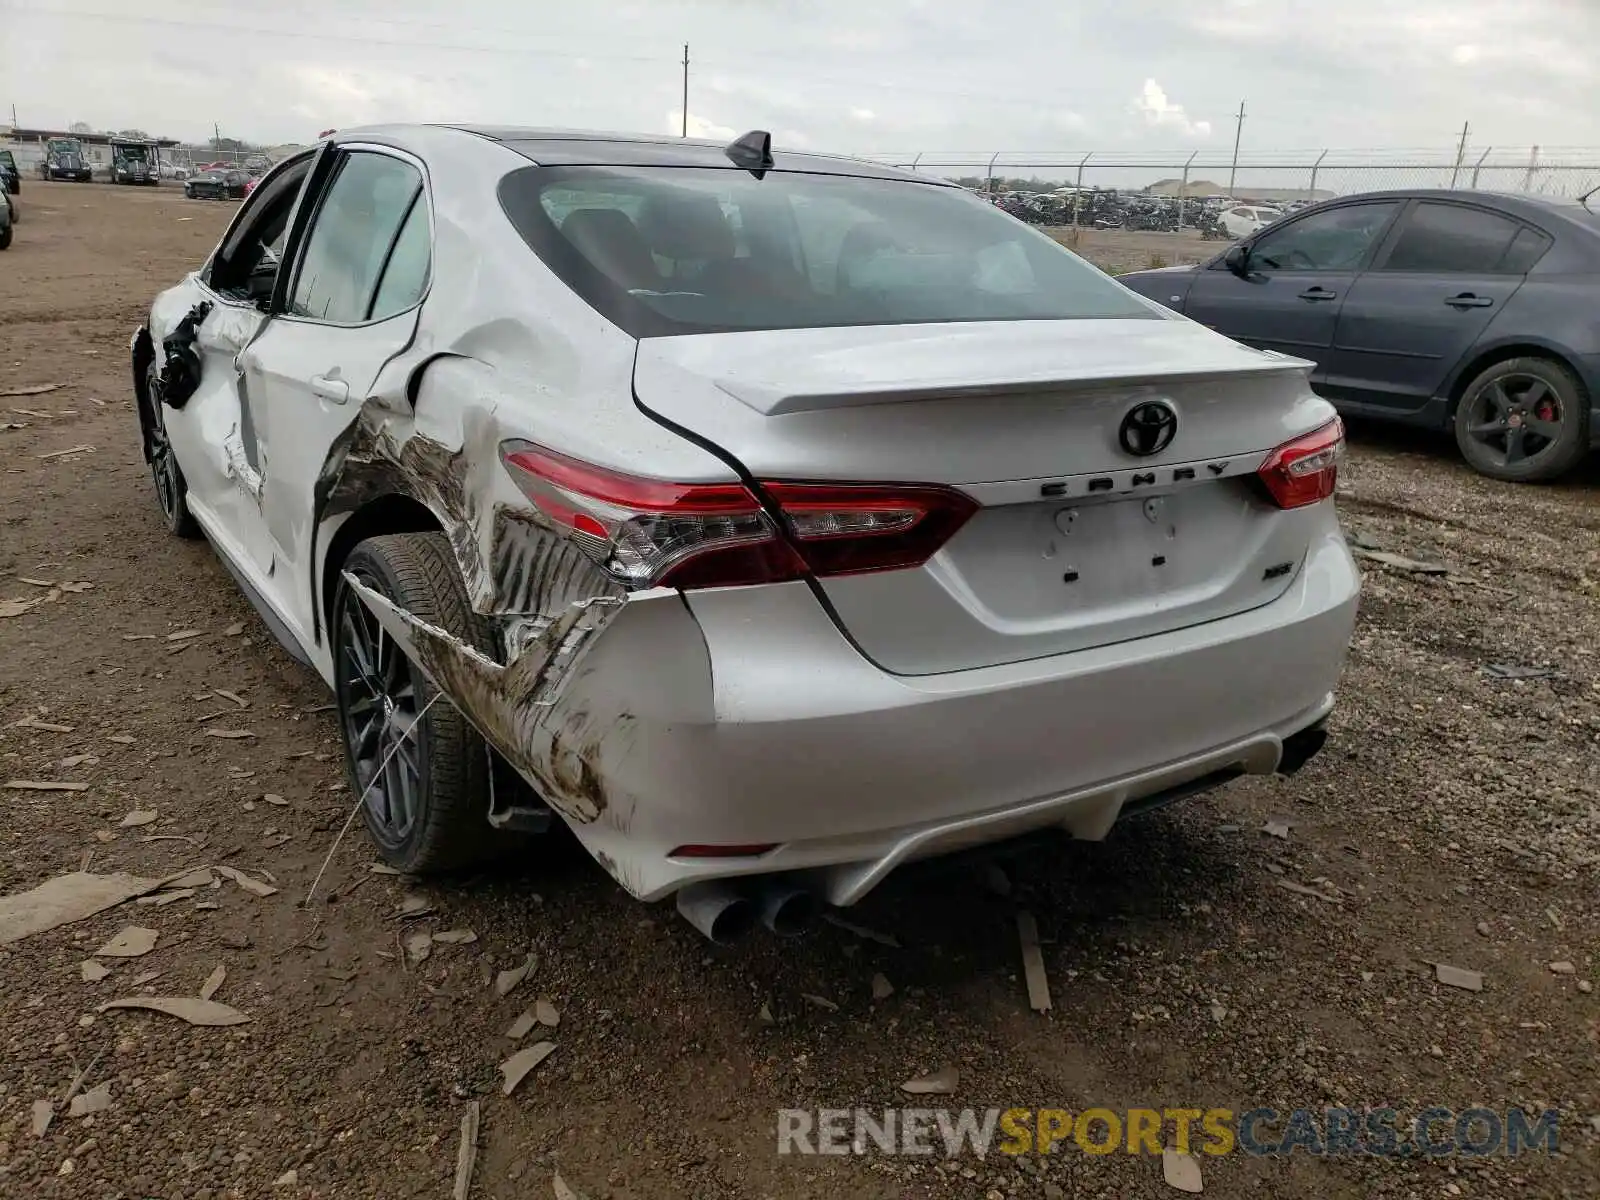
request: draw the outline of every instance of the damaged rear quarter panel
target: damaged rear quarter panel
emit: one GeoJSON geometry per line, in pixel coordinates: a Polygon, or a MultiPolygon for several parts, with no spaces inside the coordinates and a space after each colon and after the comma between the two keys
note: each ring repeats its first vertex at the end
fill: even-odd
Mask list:
{"type": "MultiPolygon", "coordinates": [[[[669,605],[678,623],[694,626],[675,591],[627,593],[532,506],[501,463],[501,444],[512,439],[536,442],[611,469],[686,482],[717,482],[737,478],[724,462],[645,416],[633,402],[634,341],[565,288],[531,252],[492,200],[500,175],[527,160],[477,139],[440,129],[422,134],[450,152],[436,155],[412,145],[429,160],[434,222],[434,275],[412,346],[384,367],[373,390],[327,453],[316,484],[314,524],[320,556],[346,518],[384,495],[403,495],[429,509],[451,544],[472,608],[495,625],[502,652],[494,659],[399,607],[347,575],[343,578],[418,667],[552,807],[581,832],[627,816],[631,801],[607,792],[607,762],[627,750],[628,713],[568,710],[563,692],[593,645],[631,604],[669,605]],[[471,153],[451,159],[463,142],[471,153]]],[[[709,708],[709,663],[702,668],[709,708]]],[[[704,646],[696,636],[694,649],[704,664],[704,646]]]]}

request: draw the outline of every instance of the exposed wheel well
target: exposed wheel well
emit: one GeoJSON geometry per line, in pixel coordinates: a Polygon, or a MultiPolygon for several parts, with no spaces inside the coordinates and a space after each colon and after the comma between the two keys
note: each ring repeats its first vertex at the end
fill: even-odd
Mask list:
{"type": "Polygon", "coordinates": [[[1571,374],[1581,390],[1583,386],[1582,379],[1574,364],[1564,356],[1546,346],[1531,344],[1514,344],[1485,351],[1466,365],[1457,378],[1451,392],[1448,417],[1453,422],[1456,411],[1470,383],[1485,370],[1498,363],[1519,358],[1540,358],[1559,364],[1571,374]]]}
{"type": "Polygon", "coordinates": [[[335,531],[323,561],[319,615],[320,619],[319,640],[330,619],[343,565],[355,546],[366,539],[387,534],[442,531],[442,527],[432,512],[421,503],[405,495],[394,493],[373,500],[359,509],[335,531]]]}
{"type": "Polygon", "coordinates": [[[153,342],[147,328],[141,327],[138,331],[132,347],[132,369],[137,411],[140,423],[143,453],[146,461],[150,461],[152,449],[152,436],[148,371],[154,359],[153,342]]]}

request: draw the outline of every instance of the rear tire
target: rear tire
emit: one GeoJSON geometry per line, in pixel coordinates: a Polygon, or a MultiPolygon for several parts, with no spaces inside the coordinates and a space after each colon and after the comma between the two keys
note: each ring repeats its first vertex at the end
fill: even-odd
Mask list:
{"type": "Polygon", "coordinates": [[[1456,442],[1469,466],[1494,479],[1515,482],[1541,482],[1555,479],[1575,468],[1589,452],[1590,400],[1576,376],[1564,364],[1548,358],[1524,357],[1493,364],[1470,382],[1463,394],[1454,421],[1456,442]]]}
{"type": "MultiPolygon", "coordinates": [[[[330,620],[336,695],[349,782],[356,795],[368,795],[361,809],[373,840],[387,863],[409,874],[456,870],[486,859],[517,840],[488,825],[490,787],[488,746],[447,697],[430,704],[437,690],[382,630],[366,606],[341,577],[330,620]],[[388,770],[378,769],[393,750],[388,770]]],[[[497,650],[493,629],[470,607],[454,553],[443,533],[387,534],[358,543],[342,568],[406,611],[493,657],[497,650]]]]}

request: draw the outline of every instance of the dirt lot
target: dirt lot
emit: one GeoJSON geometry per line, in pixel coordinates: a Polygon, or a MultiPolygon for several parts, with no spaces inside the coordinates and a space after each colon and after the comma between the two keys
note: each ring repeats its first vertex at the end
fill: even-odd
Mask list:
{"type": "Polygon", "coordinates": [[[29,183],[15,246],[0,257],[0,390],[56,383],[52,392],[0,400],[0,601],[47,599],[0,622],[0,779],[83,782],[85,791],[1,791],[0,894],[82,868],[155,877],[206,864],[271,875],[278,892],[262,898],[227,880],[167,906],[125,906],[0,948],[0,1195],[21,1198],[448,1197],[468,1099],[483,1103],[474,1198],[549,1197],[555,1171],[588,1198],[1167,1197],[1160,1159],[1064,1149],[1047,1159],[779,1158],[776,1110],[825,1106],[1320,1108],[1332,1104],[1560,1109],[1560,1155],[1473,1159],[1204,1158],[1205,1194],[1232,1197],[1594,1196],[1600,1189],[1600,468],[1557,488],[1514,488],[1476,478],[1435,441],[1359,429],[1341,501],[1350,530],[1370,547],[1449,568],[1438,575],[1373,563],[1330,748],[1294,780],[1253,779],[1129,824],[1103,844],[1058,845],[1004,862],[1010,898],[969,863],[894,880],[848,918],[896,939],[898,949],[827,924],[802,941],[711,947],[667,909],[639,907],[564,842],[501,873],[425,884],[368,872],[374,857],[359,829],[340,846],[314,904],[302,900],[350,805],[324,688],[276,647],[205,546],[164,537],[129,403],[127,340],[154,291],[201,261],[232,210],[162,192],[29,183]],[[499,1088],[508,1025],[540,996],[560,1010],[556,1052],[509,1098],[499,1088]],[[249,1024],[201,1029],[150,1012],[96,1011],[104,1000],[146,994],[193,996],[218,965],[227,969],[216,999],[249,1014],[249,1024]],[[1054,1010],[1030,1012],[1015,940],[1017,905],[1037,915],[1054,1010]],[[109,1083],[110,1108],[31,1131],[34,1102],[63,1096],[80,1070],[85,1090],[109,1083]],[[80,964],[130,924],[160,932],[144,957],[99,959],[110,975],[88,983],[80,964]],[[901,1082],[947,1065],[960,1071],[955,1095],[907,1101],[901,1082]],[[416,930],[477,932],[408,967],[401,939],[416,930]],[[1432,962],[1484,972],[1481,993],[1441,985],[1432,962]],[[492,977],[533,955],[527,982],[499,997],[492,977]],[[434,912],[402,924],[396,909],[413,892],[434,912]],[[1490,664],[1550,670],[1534,680],[1495,678],[1490,664]],[[874,1000],[875,973],[894,991],[874,1000]]]}

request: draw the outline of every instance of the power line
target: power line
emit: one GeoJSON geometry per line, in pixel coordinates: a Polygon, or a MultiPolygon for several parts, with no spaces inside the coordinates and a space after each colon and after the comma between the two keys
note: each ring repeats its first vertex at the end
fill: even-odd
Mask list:
{"type": "Polygon", "coordinates": [[[455,50],[465,52],[567,60],[581,59],[644,63],[659,65],[670,61],[663,57],[584,52],[562,52],[509,46],[454,43],[431,39],[426,42],[341,34],[322,29],[314,31],[270,28],[199,19],[180,20],[147,16],[78,10],[29,8],[24,6],[6,5],[2,7],[36,16],[166,27],[186,30],[211,29],[227,33],[323,42],[334,41],[422,50],[455,50]]]}

